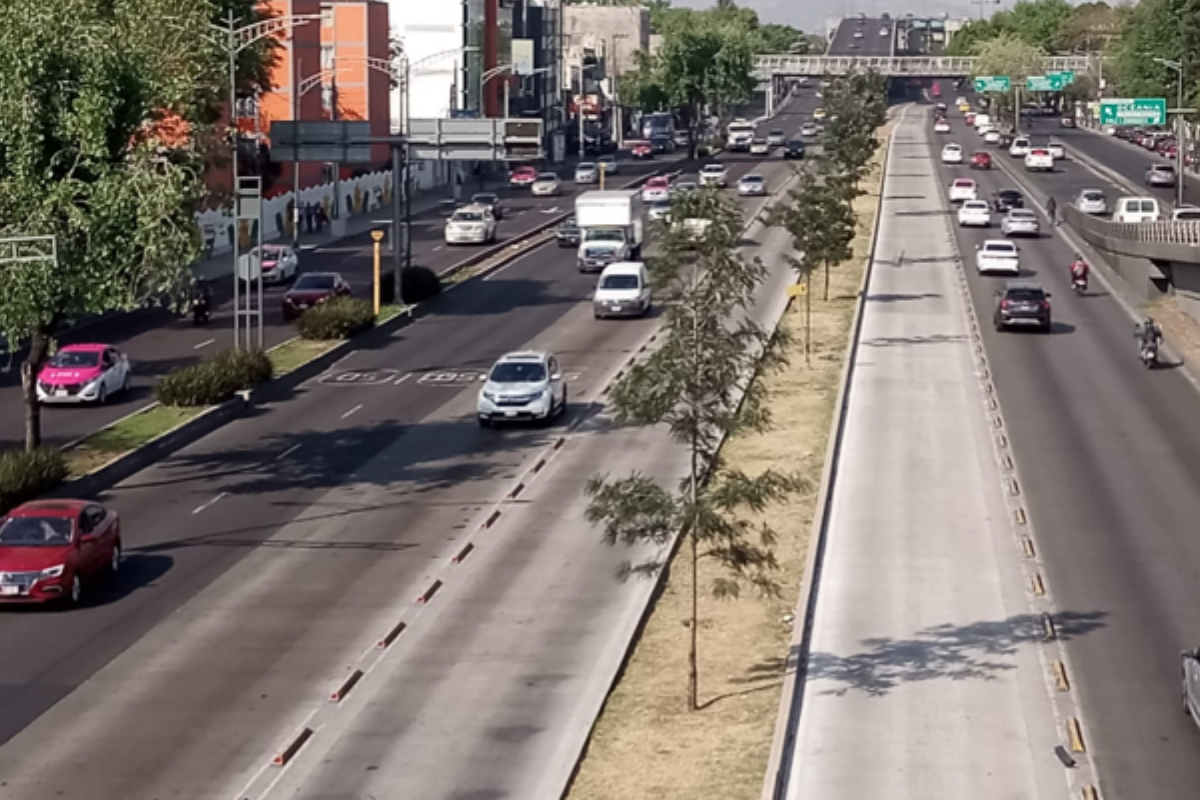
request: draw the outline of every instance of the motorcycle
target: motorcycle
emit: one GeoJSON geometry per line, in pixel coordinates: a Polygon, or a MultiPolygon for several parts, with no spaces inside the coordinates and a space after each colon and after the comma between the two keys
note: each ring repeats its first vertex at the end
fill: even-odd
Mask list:
{"type": "Polygon", "coordinates": [[[1158,361],[1158,346],[1157,342],[1152,341],[1142,342],[1140,350],[1140,358],[1144,366],[1148,369],[1155,367],[1158,361]]]}
{"type": "Polygon", "coordinates": [[[195,295],[191,301],[191,308],[194,325],[201,325],[207,323],[211,317],[211,304],[209,299],[201,295],[195,295]]]}
{"type": "Polygon", "coordinates": [[[1086,275],[1080,274],[1075,274],[1072,279],[1072,286],[1074,290],[1078,295],[1082,295],[1086,293],[1088,286],[1088,279],[1086,275]]]}

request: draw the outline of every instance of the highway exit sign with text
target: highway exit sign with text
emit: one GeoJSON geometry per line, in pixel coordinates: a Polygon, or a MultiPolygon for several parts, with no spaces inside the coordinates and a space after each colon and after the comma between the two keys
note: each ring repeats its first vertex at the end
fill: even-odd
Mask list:
{"type": "Polygon", "coordinates": [[[1165,98],[1138,98],[1136,99],[1101,99],[1100,104],[1100,124],[1121,126],[1132,125],[1156,126],[1165,124],[1167,116],[1167,104],[1165,98]]]}
{"type": "Polygon", "coordinates": [[[980,93],[991,92],[1008,92],[1011,88],[1011,81],[1009,77],[1005,76],[982,76],[974,79],[973,83],[975,91],[980,93]]]}
{"type": "Polygon", "coordinates": [[[1026,90],[1033,92],[1054,92],[1061,91],[1066,84],[1064,77],[1061,73],[1051,73],[1051,74],[1039,76],[1029,76],[1026,80],[1026,90]]]}

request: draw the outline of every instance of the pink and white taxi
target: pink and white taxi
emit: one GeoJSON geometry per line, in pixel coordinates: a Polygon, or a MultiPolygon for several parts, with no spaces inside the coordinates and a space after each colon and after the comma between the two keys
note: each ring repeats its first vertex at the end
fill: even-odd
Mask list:
{"type": "Polygon", "coordinates": [[[642,196],[644,202],[656,202],[670,199],[670,182],[669,178],[660,176],[650,178],[643,187],[642,196]]]}
{"type": "Polygon", "coordinates": [[[36,389],[41,403],[105,403],[112,394],[129,390],[131,380],[131,367],[128,357],[116,348],[102,344],[78,344],[62,347],[39,372],[36,389]]]}

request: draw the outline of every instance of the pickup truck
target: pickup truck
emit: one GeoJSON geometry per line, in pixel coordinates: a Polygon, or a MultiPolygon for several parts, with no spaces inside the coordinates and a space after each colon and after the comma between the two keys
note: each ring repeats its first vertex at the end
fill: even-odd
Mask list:
{"type": "Polygon", "coordinates": [[[1053,171],[1054,167],[1054,158],[1050,150],[1043,148],[1032,148],[1024,158],[1024,166],[1026,171],[1053,171]]]}

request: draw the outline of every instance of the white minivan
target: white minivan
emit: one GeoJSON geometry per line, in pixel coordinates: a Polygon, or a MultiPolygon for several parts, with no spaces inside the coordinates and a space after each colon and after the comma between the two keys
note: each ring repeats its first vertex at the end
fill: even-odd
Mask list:
{"type": "Polygon", "coordinates": [[[1112,217],[1113,222],[1131,223],[1158,222],[1161,218],[1161,210],[1157,199],[1150,197],[1123,197],[1118,199],[1112,217]]]}
{"type": "Polygon", "coordinates": [[[615,262],[605,267],[599,278],[593,299],[593,310],[595,319],[602,319],[610,317],[642,317],[652,309],[652,298],[646,268],[644,262],[615,262]]]}

